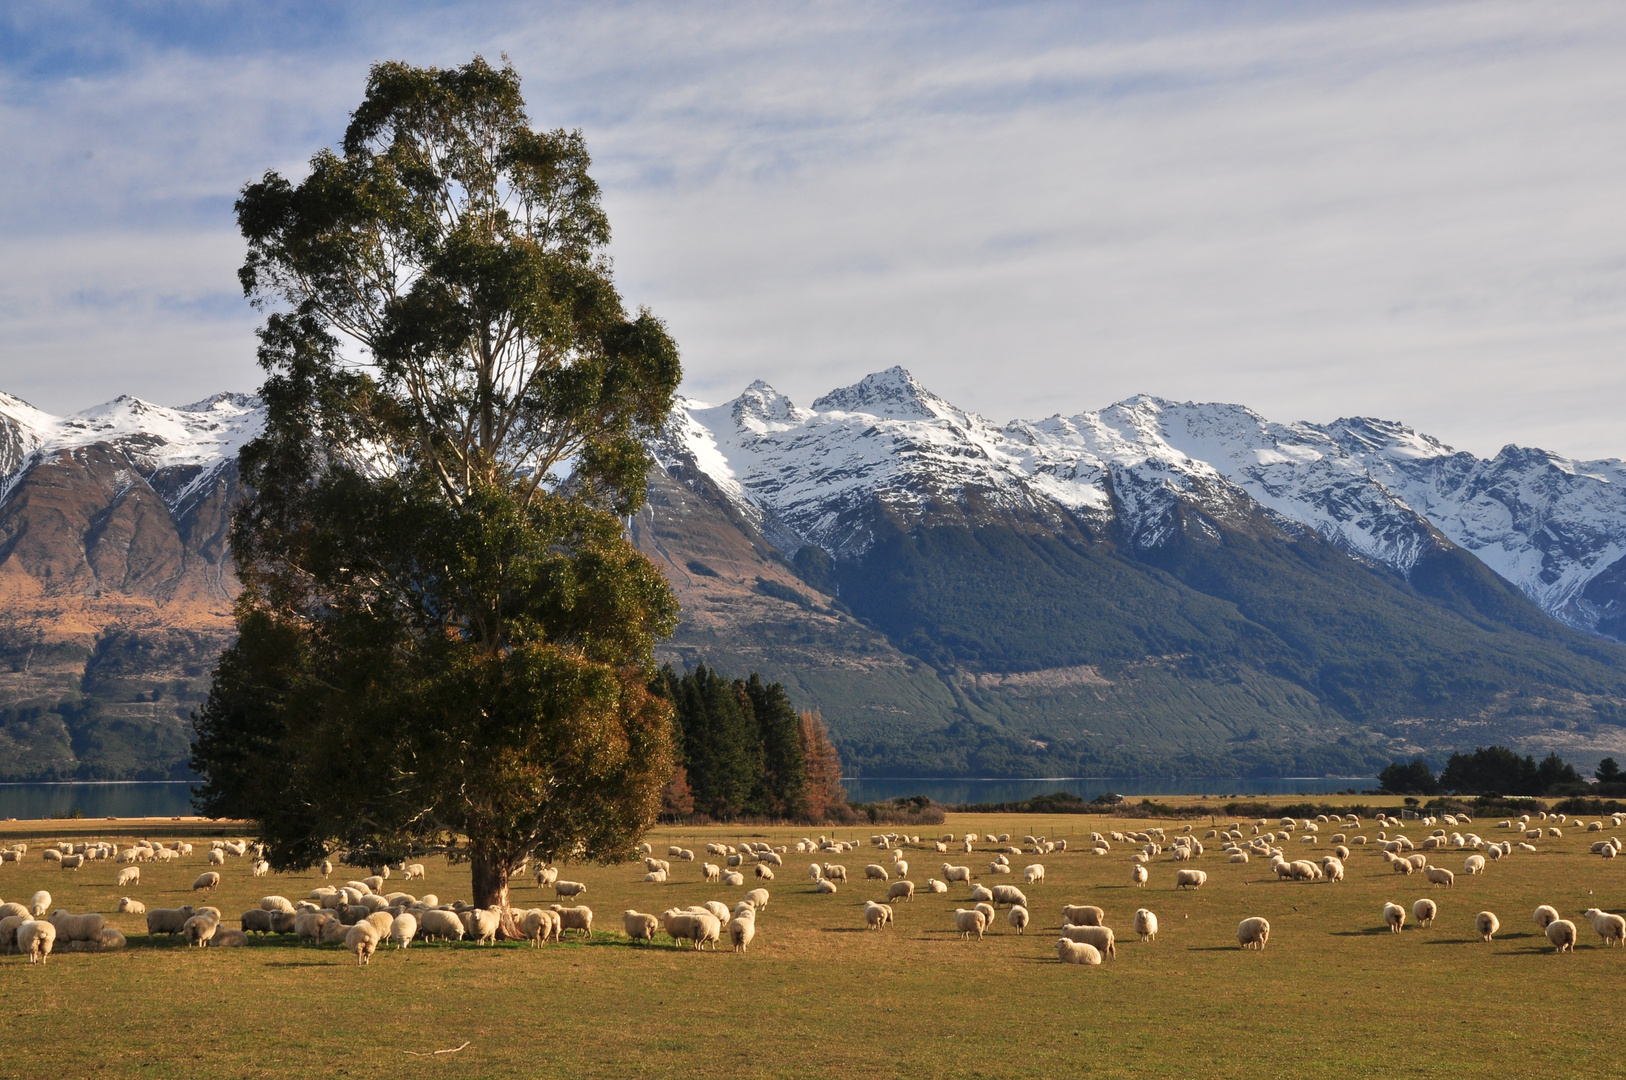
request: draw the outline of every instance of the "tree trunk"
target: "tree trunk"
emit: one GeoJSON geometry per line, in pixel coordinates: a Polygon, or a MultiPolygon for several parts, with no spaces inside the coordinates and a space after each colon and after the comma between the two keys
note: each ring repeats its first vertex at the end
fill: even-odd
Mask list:
{"type": "Polygon", "coordinates": [[[509,904],[509,880],[514,864],[510,857],[476,847],[470,857],[473,902],[474,906],[498,912],[499,920],[498,940],[521,940],[522,936],[509,904]]]}

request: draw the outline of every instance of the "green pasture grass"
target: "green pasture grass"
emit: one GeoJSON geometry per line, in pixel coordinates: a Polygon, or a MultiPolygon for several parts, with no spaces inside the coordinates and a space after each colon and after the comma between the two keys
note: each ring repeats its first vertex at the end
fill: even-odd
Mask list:
{"type": "MultiPolygon", "coordinates": [[[[1200,892],[1174,890],[1175,863],[1160,855],[1145,889],[1129,885],[1130,844],[1096,858],[1082,841],[1092,829],[1140,829],[1147,823],[1078,816],[953,815],[933,832],[1036,834],[1068,839],[1074,850],[1045,857],[1046,883],[1028,887],[1016,875],[990,877],[986,850],[946,857],[977,872],[982,883],[1017,883],[1029,895],[1034,924],[1020,937],[1002,919],[982,942],[959,940],[951,911],[968,903],[966,886],[896,904],[896,927],[867,932],[860,910],[885,887],[862,882],[863,866],[892,861],[866,844],[870,830],[822,830],[865,845],[842,859],[852,881],[832,897],[813,894],[805,856],[787,853],[748,955],[629,944],[620,933],[620,914],[719,899],[731,905],[759,882],[728,889],[699,881],[704,843],[760,839],[789,844],[812,829],[747,827],[660,828],[649,837],[660,855],[674,842],[697,850],[696,863],[674,863],[674,883],[645,885],[640,864],[566,866],[563,876],[586,882],[597,926],[593,938],[542,947],[427,944],[381,952],[363,969],[340,946],[300,946],[290,936],[236,949],[188,949],[166,939],[148,942],[142,917],[112,914],[122,892],[153,907],[213,903],[231,924],[264,894],[301,898],[322,881],[315,872],[252,878],[249,859],[228,859],[220,890],[203,898],[188,889],[205,867],[206,838],[184,861],[143,865],[141,886],[116,889],[117,864],[97,861],[70,873],[40,860],[38,839],[23,863],[0,865],[0,898],[23,901],[43,886],[60,908],[103,911],[131,940],[120,954],[55,954],[44,967],[0,957],[0,1077],[278,1077],[291,1076],[598,1077],[1357,1077],[1565,1077],[1617,1075],[1626,1070],[1610,1018],[1626,985],[1626,949],[1604,949],[1580,911],[1626,908],[1626,862],[1586,854],[1595,835],[1573,830],[1467,877],[1456,849],[1433,858],[1459,875],[1452,890],[1393,874],[1372,846],[1354,849],[1345,883],[1277,883],[1262,860],[1233,866],[1210,850],[1196,865],[1210,875],[1200,892]],[[1119,934],[1118,958],[1095,969],[1058,964],[1054,948],[1063,903],[1096,903],[1119,934]],[[1425,896],[1441,905],[1435,927],[1392,934],[1382,927],[1381,905],[1425,896]],[[1530,916],[1542,902],[1577,922],[1581,943],[1573,955],[1555,956],[1530,916]],[[1235,924],[1253,914],[1270,919],[1273,935],[1264,953],[1238,949],[1235,924]],[[1162,928],[1155,944],[1135,941],[1131,916],[1142,905],[1157,912],[1162,928]],[[1504,929],[1493,944],[1478,941],[1472,922],[1482,908],[1498,912],[1504,929]]],[[[469,896],[467,869],[429,858],[428,881],[389,885],[447,900],[469,896]]],[[[917,886],[946,861],[928,845],[906,851],[917,886]]],[[[528,880],[515,888],[516,906],[554,900],[528,880]]],[[[62,823],[63,836],[94,836],[97,822],[62,823]]],[[[1471,826],[1488,839],[1514,838],[1489,820],[1471,826]]],[[[43,823],[7,823],[6,833],[50,828],[43,823]]],[[[1325,854],[1327,840],[1288,851],[1325,854]]],[[[366,872],[339,868],[332,884],[366,872]]]]}

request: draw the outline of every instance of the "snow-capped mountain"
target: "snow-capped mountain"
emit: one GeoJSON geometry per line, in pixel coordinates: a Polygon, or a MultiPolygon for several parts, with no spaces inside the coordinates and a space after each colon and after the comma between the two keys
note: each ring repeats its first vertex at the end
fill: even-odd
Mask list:
{"type": "Polygon", "coordinates": [[[872,541],[869,507],[907,522],[960,514],[1065,518],[1092,531],[1111,527],[1133,548],[1155,548],[1169,537],[1172,505],[1187,503],[1220,520],[1263,520],[1285,530],[1311,528],[1348,553],[1408,576],[1421,558],[1455,544],[1471,552],[1555,617],[1575,627],[1618,635],[1626,594],[1626,467],[1618,461],[1578,462],[1541,450],[1508,447],[1491,460],[1478,459],[1394,422],[1357,418],[1325,424],[1276,424],[1238,405],[1177,403],[1142,395],[1094,412],[997,425],[942,400],[897,366],[835,391],[802,409],[760,380],[726,405],[682,400],[656,448],[658,461],[703,472],[783,550],[813,543],[836,558],[861,555],[872,541]]]}

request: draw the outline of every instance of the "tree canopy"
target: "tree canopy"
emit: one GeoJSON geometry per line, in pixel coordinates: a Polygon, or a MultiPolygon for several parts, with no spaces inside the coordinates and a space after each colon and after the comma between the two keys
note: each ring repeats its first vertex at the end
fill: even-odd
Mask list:
{"type": "Polygon", "coordinates": [[[1437,778],[1420,757],[1410,763],[1394,762],[1378,774],[1382,790],[1395,794],[1433,795],[1445,791],[1463,795],[1540,796],[1562,785],[1580,783],[1580,777],[1575,768],[1553,752],[1538,763],[1532,755],[1521,757],[1509,748],[1495,745],[1478,748],[1472,753],[1454,752],[1437,778]]]}
{"type": "Polygon", "coordinates": [[[651,691],[654,642],[675,625],[676,605],[659,572],[626,541],[619,517],[642,504],[647,437],[665,421],[681,374],[676,347],[653,314],[625,312],[604,251],[610,234],[581,133],[531,129],[515,71],[476,60],[455,70],[376,64],[338,152],[320,150],[297,185],[272,172],[244,188],[236,212],[249,252],[239,276],[247,296],[269,314],[260,334],[267,427],[239,456],[248,496],[233,520],[232,547],[244,589],[237,608],[238,641],[221,659],[192,751],[204,811],[256,819],[274,867],[308,866],[336,848],[395,857],[422,845],[468,844],[476,904],[507,912],[507,877],[526,857],[619,859],[654,820],[673,762],[671,706],[651,691]]]}

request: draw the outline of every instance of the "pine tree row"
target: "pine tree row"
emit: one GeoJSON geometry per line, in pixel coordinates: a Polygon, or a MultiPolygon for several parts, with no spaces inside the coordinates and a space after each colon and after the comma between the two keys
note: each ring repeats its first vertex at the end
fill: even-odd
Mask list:
{"type": "Polygon", "coordinates": [[[702,664],[681,676],[669,665],[663,668],[655,688],[673,703],[678,733],[679,763],[663,794],[663,815],[673,817],[700,814],[719,820],[753,817],[814,821],[823,820],[831,809],[844,804],[840,759],[817,712],[797,712],[781,683],[765,684],[758,674],[731,680],[702,664]]]}

